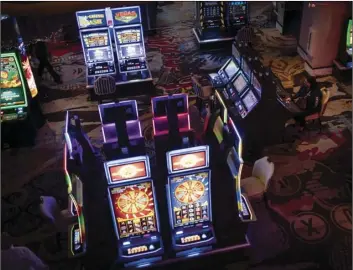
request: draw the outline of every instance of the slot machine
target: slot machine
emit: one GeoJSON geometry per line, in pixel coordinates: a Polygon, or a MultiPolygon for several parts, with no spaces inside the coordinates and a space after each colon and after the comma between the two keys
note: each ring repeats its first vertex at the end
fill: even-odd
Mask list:
{"type": "Polygon", "coordinates": [[[100,76],[109,76],[116,77],[116,70],[114,60],[114,55],[112,46],[111,35],[108,27],[113,23],[109,18],[110,16],[110,9],[96,9],[98,10],[80,11],[76,12],[76,16],[86,67],[86,72],[87,88],[90,89],[94,88],[94,81],[100,76]]]}
{"type": "Polygon", "coordinates": [[[152,76],[149,69],[146,57],[146,53],[144,41],[141,13],[139,6],[134,6],[130,7],[124,7],[111,9],[114,26],[114,37],[118,62],[118,67],[120,79],[119,84],[146,82],[152,81],[152,76]]]}
{"type": "Polygon", "coordinates": [[[225,19],[227,28],[235,34],[236,34],[237,30],[248,24],[248,2],[246,1],[229,1],[225,2],[225,8],[226,12],[225,19]]]}
{"type": "Polygon", "coordinates": [[[33,100],[30,93],[30,89],[21,65],[21,59],[18,53],[13,51],[14,52],[1,53],[1,73],[0,82],[1,92],[0,99],[2,146],[3,148],[7,143],[10,147],[34,145],[37,132],[36,123],[33,114],[33,100]]]}
{"type": "Polygon", "coordinates": [[[234,39],[234,36],[227,32],[224,15],[225,13],[225,3],[222,1],[197,1],[196,4],[196,15],[197,27],[193,28],[193,32],[199,44],[203,44],[220,42],[225,41],[230,41],[234,39]]]}
{"type": "Polygon", "coordinates": [[[209,146],[197,146],[194,147],[171,151],[166,153],[168,173],[167,195],[171,229],[172,233],[172,246],[178,257],[180,256],[187,257],[194,256],[212,249],[212,244],[216,244],[216,239],[212,222],[211,182],[211,171],[209,168],[209,146]]]}
{"type": "Polygon", "coordinates": [[[127,100],[114,103],[110,103],[100,104],[98,107],[101,123],[101,128],[103,136],[103,150],[108,160],[117,158],[122,155],[136,155],[144,153],[144,138],[142,134],[141,125],[139,118],[138,109],[136,100],[127,100]]]}
{"type": "Polygon", "coordinates": [[[109,161],[104,163],[105,172],[108,183],[108,194],[113,221],[118,243],[118,260],[127,266],[136,267],[146,266],[160,260],[164,250],[160,230],[158,211],[154,185],[151,175],[149,159],[147,155],[109,161]]]}
{"type": "Polygon", "coordinates": [[[69,246],[68,253],[68,257],[78,257],[84,255],[86,251],[86,232],[84,215],[83,210],[83,184],[80,178],[80,167],[82,163],[82,149],[76,138],[77,131],[75,131],[75,126],[72,122],[76,120],[67,110],[66,114],[65,129],[64,133],[65,141],[63,155],[65,180],[66,180],[68,196],[68,210],[72,217],[75,217],[73,223],[68,226],[68,242],[69,246]]]}

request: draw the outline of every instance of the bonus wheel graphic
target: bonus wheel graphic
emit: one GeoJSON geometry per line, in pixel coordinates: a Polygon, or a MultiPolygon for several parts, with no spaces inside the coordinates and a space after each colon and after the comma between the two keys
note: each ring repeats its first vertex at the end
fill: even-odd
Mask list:
{"type": "Polygon", "coordinates": [[[174,193],[175,196],[178,201],[185,204],[189,204],[195,202],[200,199],[203,195],[205,191],[205,187],[203,183],[200,181],[194,180],[191,180],[184,182],[177,186],[174,193]]]}
{"type": "Polygon", "coordinates": [[[124,214],[129,215],[142,216],[150,212],[149,208],[151,199],[144,191],[138,190],[126,190],[119,198],[116,203],[118,207],[124,214]]]}

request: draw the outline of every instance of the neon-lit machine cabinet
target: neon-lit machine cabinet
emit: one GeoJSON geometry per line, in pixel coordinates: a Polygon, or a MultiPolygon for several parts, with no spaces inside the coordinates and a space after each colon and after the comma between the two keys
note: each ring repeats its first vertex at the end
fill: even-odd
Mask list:
{"type": "Polygon", "coordinates": [[[213,44],[211,43],[217,44],[220,42],[227,42],[234,40],[234,35],[227,31],[225,23],[225,2],[221,1],[197,1],[196,4],[196,18],[197,24],[195,28],[193,28],[193,32],[197,40],[200,45],[213,44]]]}
{"type": "Polygon", "coordinates": [[[17,52],[10,52],[6,53],[1,53],[1,76],[0,80],[1,92],[0,98],[1,120],[2,147],[7,143],[10,147],[26,145],[34,145],[37,131],[35,120],[32,114],[32,98],[28,84],[21,65],[21,58],[17,52]]]}
{"type": "Polygon", "coordinates": [[[151,178],[150,165],[148,156],[139,156],[131,158],[120,159],[104,163],[105,172],[108,183],[108,194],[113,221],[116,234],[118,241],[118,260],[128,266],[138,267],[147,266],[154,262],[161,260],[161,256],[164,251],[160,230],[156,196],[153,181],[151,178]]]}
{"type": "Polygon", "coordinates": [[[220,69],[217,73],[212,73],[208,74],[208,78],[209,77],[213,87],[215,87],[215,88],[224,86],[231,80],[232,80],[237,73],[240,69],[240,64],[237,63],[234,58],[231,57],[220,69]]]}
{"type": "MultiPolygon", "coordinates": [[[[117,59],[117,63],[119,74],[119,81],[117,84],[121,85],[126,84],[130,84],[130,87],[142,87],[141,83],[152,83],[152,76],[148,67],[145,48],[143,29],[141,22],[141,14],[139,6],[133,6],[131,7],[127,7],[111,9],[114,26],[114,38],[116,47],[117,59]]],[[[149,94],[148,90],[145,86],[145,90],[139,89],[145,94],[149,94]]]]}
{"type": "Polygon", "coordinates": [[[212,223],[211,181],[211,172],[209,169],[209,150],[208,146],[199,146],[171,151],[166,153],[168,171],[169,175],[168,178],[167,191],[169,212],[172,235],[172,241],[173,249],[177,252],[177,256],[192,256],[212,249],[212,244],[216,243],[215,235],[212,223]]]}
{"type": "Polygon", "coordinates": [[[86,65],[86,72],[87,88],[89,89],[94,87],[95,80],[100,76],[111,76],[115,78],[116,74],[116,70],[114,62],[114,55],[112,47],[112,40],[108,25],[112,24],[112,21],[107,18],[110,16],[110,10],[108,9],[91,10],[87,11],[80,11],[76,12],[76,15],[84,57],[86,65]]]}
{"type": "Polygon", "coordinates": [[[101,123],[101,127],[104,141],[103,148],[108,159],[115,159],[121,155],[129,155],[144,152],[144,138],[142,135],[141,125],[138,112],[137,104],[136,100],[128,100],[115,103],[100,104],[98,107],[101,123]]]}
{"type": "Polygon", "coordinates": [[[67,186],[68,198],[68,208],[69,214],[71,214],[73,218],[73,223],[69,225],[68,230],[69,247],[68,252],[68,257],[75,257],[82,256],[86,251],[86,232],[84,215],[83,210],[83,184],[80,178],[80,167],[82,164],[83,150],[76,137],[78,132],[76,126],[77,119],[75,119],[67,110],[66,116],[64,136],[65,138],[64,155],[63,159],[64,163],[63,167],[67,186]]]}
{"type": "Polygon", "coordinates": [[[226,1],[225,4],[225,19],[227,30],[235,35],[236,35],[238,30],[242,28],[244,26],[248,24],[249,15],[248,14],[248,2],[246,1],[226,1]]]}

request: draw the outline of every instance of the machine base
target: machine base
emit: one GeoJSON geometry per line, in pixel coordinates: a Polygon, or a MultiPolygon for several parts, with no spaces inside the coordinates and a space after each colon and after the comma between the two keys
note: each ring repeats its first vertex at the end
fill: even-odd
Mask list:
{"type": "Polygon", "coordinates": [[[180,251],[181,252],[176,253],[176,256],[177,258],[182,257],[192,257],[199,256],[201,254],[209,251],[212,250],[212,246],[206,246],[204,247],[194,248],[192,249],[180,251]]]}
{"type": "Polygon", "coordinates": [[[162,260],[162,259],[161,255],[160,257],[156,257],[145,259],[143,259],[124,264],[125,267],[130,268],[141,268],[148,267],[157,262],[162,260]]]}
{"type": "Polygon", "coordinates": [[[235,35],[231,33],[225,32],[217,32],[213,33],[211,32],[202,34],[199,29],[195,28],[193,28],[193,33],[196,38],[199,45],[200,49],[209,50],[224,49],[224,45],[225,46],[229,45],[231,49],[231,44],[235,39],[235,35]]]}
{"type": "Polygon", "coordinates": [[[336,60],[334,60],[333,72],[332,72],[335,77],[342,82],[347,83],[351,83],[352,81],[352,67],[349,68],[349,67],[344,66],[339,62],[336,60]]]}

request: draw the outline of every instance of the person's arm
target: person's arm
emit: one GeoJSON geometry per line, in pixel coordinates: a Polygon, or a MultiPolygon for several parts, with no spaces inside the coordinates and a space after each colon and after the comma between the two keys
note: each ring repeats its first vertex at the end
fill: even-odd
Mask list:
{"type": "Polygon", "coordinates": [[[306,87],[304,86],[302,86],[297,93],[295,93],[292,97],[292,99],[297,99],[301,97],[305,97],[306,93],[306,87]]]}

